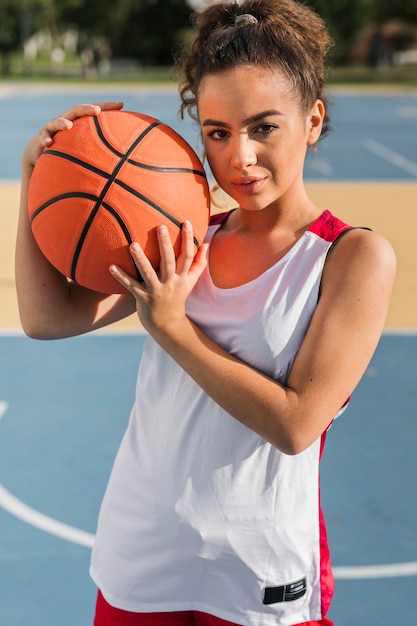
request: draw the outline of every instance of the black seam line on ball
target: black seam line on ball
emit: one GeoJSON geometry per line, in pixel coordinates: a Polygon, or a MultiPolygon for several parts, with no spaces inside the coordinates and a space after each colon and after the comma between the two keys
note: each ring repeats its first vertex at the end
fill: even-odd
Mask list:
{"type": "MultiPolygon", "coordinates": [[[[72,193],[61,194],[51,199],[36,210],[31,217],[30,222],[31,224],[38,215],[49,206],[60,200],[79,198],[88,199],[95,202],[97,200],[97,196],[81,192],[70,192],[72,193]]],[[[126,224],[116,210],[106,203],[102,203],[104,208],[113,215],[125,235],[128,245],[132,244],[132,239],[126,224]]],[[[136,265],[134,265],[137,277],[140,282],[144,281],[136,265]]]]}
{"type": "Polygon", "coordinates": [[[114,147],[105,136],[98,117],[94,117],[94,122],[97,134],[105,146],[112,152],[118,156],[123,158],[127,157],[137,145],[141,142],[144,137],[148,134],[156,127],[162,124],[162,122],[158,120],[151,124],[147,127],[142,132],[136,139],[128,150],[124,153],[121,152],[114,147]]]}
{"type": "Polygon", "coordinates": [[[58,201],[65,200],[65,199],[82,198],[91,200],[95,202],[97,201],[97,196],[95,195],[83,192],[70,192],[62,194],[53,197],[36,209],[32,215],[30,219],[31,225],[35,219],[40,213],[51,205],[58,201]]]}
{"type": "Polygon", "coordinates": [[[98,133],[108,147],[120,157],[118,164],[114,167],[112,172],[102,190],[85,224],[75,250],[71,267],[71,278],[76,281],[76,269],[84,241],[99,209],[102,204],[110,186],[115,180],[117,175],[133,150],[135,149],[144,138],[152,129],[161,124],[158,120],[144,130],[131,144],[124,154],[115,151],[102,134],[101,128],[97,117],[93,119],[98,133]]]}
{"type": "MultiPolygon", "coordinates": [[[[120,180],[116,179],[114,182],[120,186],[133,195],[137,197],[144,202],[153,208],[177,226],[181,231],[182,227],[182,223],[171,214],[162,207],[135,189],[126,184],[120,180]]],[[[194,239],[194,243],[198,249],[199,243],[195,236],[194,239]]]]}
{"type": "Polygon", "coordinates": [[[206,175],[203,171],[197,170],[191,168],[171,167],[166,167],[154,166],[136,161],[132,159],[128,159],[128,163],[134,166],[144,169],[157,172],[171,173],[183,173],[192,174],[200,176],[206,180],[206,175]]]}
{"type": "Polygon", "coordinates": [[[83,160],[63,152],[55,150],[48,149],[43,151],[42,155],[48,154],[54,156],[65,159],[95,173],[104,178],[107,179],[112,175],[106,172],[83,160]]]}
{"type": "MultiPolygon", "coordinates": [[[[128,228],[126,224],[118,212],[112,207],[108,203],[103,202],[103,208],[113,215],[113,216],[119,225],[125,236],[128,245],[132,244],[132,238],[128,228]]],[[[136,272],[137,278],[139,282],[143,282],[143,279],[138,269],[134,263],[133,264],[136,272]]]]}

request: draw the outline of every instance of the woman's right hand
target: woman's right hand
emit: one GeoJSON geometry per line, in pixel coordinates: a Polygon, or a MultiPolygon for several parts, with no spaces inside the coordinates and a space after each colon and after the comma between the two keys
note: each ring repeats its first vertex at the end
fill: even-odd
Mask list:
{"type": "Polygon", "coordinates": [[[81,104],[73,107],[63,114],[58,116],[47,122],[43,128],[37,133],[27,145],[22,158],[22,168],[29,167],[33,168],[44,149],[52,146],[54,137],[57,132],[70,129],[75,119],[85,116],[97,116],[102,110],[120,110],[123,106],[123,102],[104,102],[106,103],[88,104],[81,104]]]}

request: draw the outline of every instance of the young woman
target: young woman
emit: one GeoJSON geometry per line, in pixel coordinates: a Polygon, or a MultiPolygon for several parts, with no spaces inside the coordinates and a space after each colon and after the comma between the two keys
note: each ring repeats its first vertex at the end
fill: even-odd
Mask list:
{"type": "MultiPolygon", "coordinates": [[[[181,256],[176,260],[165,228],[158,231],[162,264],[157,275],[136,243],[130,252],[144,280],[142,284],[113,265],[109,270],[127,288],[131,295],[108,296],[90,292],[68,281],[51,267],[34,243],[27,220],[27,185],[37,157],[58,131],[70,128],[75,117],[99,114],[100,106],[82,105],[49,122],[29,144],[23,156],[22,207],[17,241],[16,278],[22,325],[28,335],[40,338],[58,338],[88,332],[136,311],[149,335],[139,369],[135,402],[102,505],[90,572],[99,589],[95,626],[225,624],[252,626],[332,624],[326,616],[333,590],[330,559],[319,499],[319,461],[328,427],[344,407],[368,365],[383,329],[395,270],[393,248],[377,233],[348,226],[309,199],[302,179],[306,151],[320,139],[327,121],[323,63],[331,42],[321,18],[296,0],[247,0],[210,6],[198,16],[196,41],[180,62],[186,76],[181,88],[182,106],[199,120],[207,160],[218,184],[235,202],[237,208],[213,219],[204,244],[194,258],[191,224],[184,223],[181,256]]],[[[100,108],[119,108],[121,103],[107,103],[100,108]]]]}

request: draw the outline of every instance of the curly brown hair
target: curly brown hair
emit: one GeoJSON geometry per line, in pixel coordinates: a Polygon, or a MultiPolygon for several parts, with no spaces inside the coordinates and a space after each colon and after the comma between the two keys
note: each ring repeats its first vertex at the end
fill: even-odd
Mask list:
{"type": "Polygon", "coordinates": [[[327,112],[328,101],[324,91],[326,75],[326,57],[334,43],[322,18],[310,8],[296,0],[244,0],[230,3],[218,3],[208,7],[200,13],[195,13],[192,18],[196,31],[196,36],[190,49],[183,49],[176,59],[176,67],[181,71],[183,78],[180,84],[181,105],[180,109],[181,117],[186,110],[193,119],[198,121],[197,104],[199,85],[204,76],[228,70],[240,65],[255,64],[272,69],[277,69],[285,76],[299,101],[302,112],[307,113],[317,98],[323,100],[326,110],[322,136],[327,132],[329,119],[327,112]]]}

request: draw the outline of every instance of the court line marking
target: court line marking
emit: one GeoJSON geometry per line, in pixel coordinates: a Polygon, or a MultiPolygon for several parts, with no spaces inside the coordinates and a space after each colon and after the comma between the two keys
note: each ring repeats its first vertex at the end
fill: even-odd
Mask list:
{"type": "Polygon", "coordinates": [[[57,537],[88,548],[92,548],[94,542],[95,536],[92,534],[61,522],[38,511],[27,505],[13,495],[0,484],[0,506],[9,513],[24,522],[57,537]]]}
{"type": "Polygon", "coordinates": [[[320,157],[313,153],[310,156],[308,163],[308,167],[313,171],[322,175],[330,178],[333,174],[334,169],[332,165],[329,160],[320,157]]]}
{"type": "MultiPolygon", "coordinates": [[[[13,516],[22,521],[49,534],[78,545],[91,549],[94,545],[95,535],[57,520],[29,506],[8,491],[4,486],[0,483],[0,507],[13,516]]],[[[417,561],[399,563],[363,566],[334,566],[333,571],[335,578],[341,580],[391,578],[413,576],[417,576],[417,561]]],[[[0,401],[0,421],[10,405],[5,401],[0,401]]]]}
{"type": "MultiPolygon", "coordinates": [[[[65,540],[91,549],[94,543],[95,535],[61,522],[42,513],[27,505],[13,495],[0,484],[0,506],[12,515],[32,526],[65,540]]],[[[413,576],[417,575],[417,562],[406,562],[402,563],[362,566],[338,566],[333,567],[334,578],[347,580],[358,579],[367,579],[400,577],[413,576]]]]}
{"type": "Polygon", "coordinates": [[[413,576],[417,576],[417,562],[406,562],[402,563],[387,564],[364,566],[338,566],[333,567],[334,578],[347,580],[358,579],[392,578],[400,577],[413,576]]]}
{"type": "Polygon", "coordinates": [[[417,178],[417,164],[407,158],[401,154],[394,151],[380,143],[372,139],[366,139],[364,145],[367,150],[372,153],[417,178]]]}
{"type": "Polygon", "coordinates": [[[4,401],[0,401],[0,421],[6,412],[8,408],[8,403],[4,401]]]}
{"type": "MultiPolygon", "coordinates": [[[[71,542],[85,547],[92,548],[95,537],[94,535],[59,521],[46,515],[27,505],[12,494],[0,483],[0,507],[15,517],[28,524],[50,534],[71,542]]],[[[0,401],[0,421],[10,405],[5,401],[0,401]]]]}
{"type": "Polygon", "coordinates": [[[417,107],[413,106],[409,105],[411,106],[399,106],[396,112],[399,117],[406,118],[417,118],[417,107]]]}

